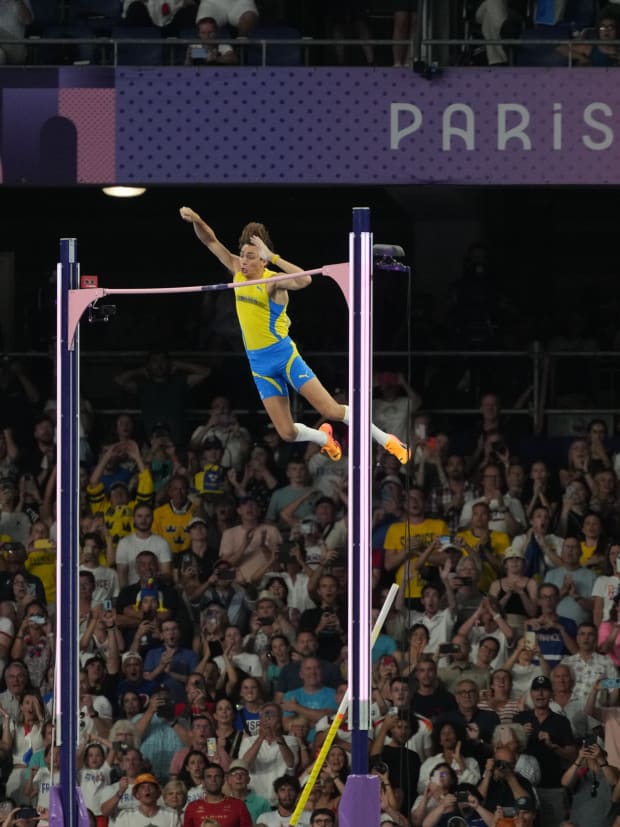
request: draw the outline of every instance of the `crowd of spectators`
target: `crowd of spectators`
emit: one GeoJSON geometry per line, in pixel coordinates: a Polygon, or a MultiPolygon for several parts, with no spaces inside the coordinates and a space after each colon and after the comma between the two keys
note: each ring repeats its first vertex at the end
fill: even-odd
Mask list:
{"type": "Polygon", "coordinates": [[[617,65],[619,53],[615,41],[620,7],[614,0],[467,0],[451,4],[426,3],[422,14],[418,0],[384,0],[306,3],[267,0],[73,0],[52,4],[52,10],[44,0],[20,0],[0,4],[0,64],[63,62],[109,63],[110,55],[87,44],[73,47],[69,44],[54,51],[36,42],[31,49],[11,41],[30,37],[82,39],[129,38],[168,41],[169,48],[145,48],[137,44],[121,52],[120,62],[205,65],[256,63],[260,54],[247,42],[253,38],[307,40],[303,47],[277,47],[268,53],[268,61],[283,64],[389,66],[423,69],[437,59],[443,65],[617,65]],[[491,41],[517,39],[570,40],[583,38],[603,43],[565,46],[507,46],[492,42],[485,47],[467,42],[483,39],[491,41]],[[424,24],[424,36],[462,41],[461,46],[430,56],[420,50],[421,20],[424,24]],[[177,47],[169,39],[197,39],[193,51],[177,47]],[[230,39],[231,44],[213,45],[212,39],[230,39]],[[312,39],[329,42],[312,47],[312,39]],[[372,41],[396,41],[391,45],[372,41]]]}
{"type": "MultiPolygon", "coordinates": [[[[237,420],[225,395],[212,398],[210,418],[190,433],[170,394],[208,380],[209,372],[191,363],[173,364],[165,354],[151,354],[145,369],[118,373],[117,382],[141,399],[145,422],[121,413],[103,439],[94,442],[96,412],[83,400],[79,597],[80,654],[78,782],[94,824],[99,826],[243,827],[287,824],[347,688],[347,431],[337,426],[345,456],[335,464],[312,445],[283,444],[271,425],[254,434],[237,420]]],[[[620,800],[618,709],[620,650],[620,464],[602,420],[593,420],[556,468],[541,457],[526,463],[516,452],[517,439],[492,392],[482,396],[476,429],[454,433],[437,428],[402,374],[377,374],[372,415],[379,425],[409,440],[413,458],[405,468],[380,448],[373,459],[372,598],[375,618],[393,582],[399,591],[372,654],[372,725],[368,743],[370,771],[380,777],[382,822],[408,827],[445,827],[455,815],[474,827],[614,823],[620,800]]],[[[58,781],[58,749],[54,742],[55,592],[56,560],[54,400],[45,400],[20,365],[10,362],[4,388],[0,444],[0,758],[2,827],[47,825],[50,787],[58,781]]],[[[344,724],[337,733],[299,823],[334,827],[351,761],[351,735],[344,724]]]]}

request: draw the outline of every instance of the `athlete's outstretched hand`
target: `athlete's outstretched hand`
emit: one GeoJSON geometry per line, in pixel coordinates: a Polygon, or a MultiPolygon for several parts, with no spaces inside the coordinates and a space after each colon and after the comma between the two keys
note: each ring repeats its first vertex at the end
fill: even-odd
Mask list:
{"type": "Polygon", "coordinates": [[[189,223],[193,223],[200,220],[200,216],[192,209],[186,206],[180,207],[180,214],[181,218],[189,223]]]}
{"type": "Polygon", "coordinates": [[[274,255],[265,244],[261,238],[257,235],[253,235],[251,238],[251,243],[258,249],[259,255],[261,259],[267,262],[271,262],[274,255]]]}

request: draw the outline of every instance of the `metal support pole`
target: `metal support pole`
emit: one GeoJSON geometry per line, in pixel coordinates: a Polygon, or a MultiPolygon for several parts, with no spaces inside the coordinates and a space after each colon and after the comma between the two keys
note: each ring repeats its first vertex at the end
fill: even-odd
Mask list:
{"type": "Polygon", "coordinates": [[[339,827],[357,827],[361,824],[374,825],[379,823],[380,803],[378,779],[368,775],[368,732],[370,728],[371,600],[371,541],[370,534],[371,512],[371,461],[372,275],[372,236],[370,232],[370,210],[366,208],[353,208],[353,231],[350,239],[349,308],[350,312],[349,335],[350,368],[349,373],[349,507],[348,659],[349,690],[351,702],[349,708],[349,727],[352,737],[352,771],[347,780],[339,808],[339,827]]]}
{"type": "Polygon", "coordinates": [[[79,699],[79,612],[78,608],[79,526],[79,335],[77,328],[72,338],[69,323],[69,290],[79,287],[79,265],[77,261],[77,243],[75,239],[60,239],[60,261],[57,274],[57,378],[57,532],[58,542],[57,583],[57,650],[55,687],[56,705],[56,736],[60,749],[60,794],[50,799],[50,820],[68,827],[79,827],[78,799],[76,793],[76,753],[79,737],[78,721],[79,699]]]}

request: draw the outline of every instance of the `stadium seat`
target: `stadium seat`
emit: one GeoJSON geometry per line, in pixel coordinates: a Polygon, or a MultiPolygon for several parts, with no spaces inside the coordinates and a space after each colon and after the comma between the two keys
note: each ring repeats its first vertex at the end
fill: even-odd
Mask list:
{"type": "MultiPolygon", "coordinates": [[[[303,65],[302,54],[302,49],[300,45],[289,44],[275,45],[266,46],[266,65],[273,66],[298,66],[303,65]]],[[[250,41],[263,40],[301,40],[301,32],[296,28],[284,25],[274,25],[272,26],[257,26],[251,34],[250,41]]],[[[243,48],[239,58],[243,64],[253,66],[263,65],[263,54],[261,45],[250,45],[243,48]]]]}
{"type": "Polygon", "coordinates": [[[114,26],[111,32],[112,39],[121,40],[134,39],[138,40],[145,39],[153,40],[153,44],[119,44],[117,50],[117,65],[163,65],[163,43],[159,29],[154,26],[114,26]]]}

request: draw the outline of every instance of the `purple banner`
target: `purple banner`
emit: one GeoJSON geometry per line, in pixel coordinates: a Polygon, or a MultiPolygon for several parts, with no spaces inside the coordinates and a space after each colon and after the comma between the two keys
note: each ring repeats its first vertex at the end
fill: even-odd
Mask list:
{"type": "Polygon", "coordinates": [[[620,184],[620,89],[617,69],[448,69],[429,81],[414,73],[400,69],[292,68],[182,68],[117,69],[5,70],[0,74],[0,124],[3,183],[157,183],[161,184],[284,183],[410,184],[415,183],[483,184],[620,184]],[[50,182],[49,157],[64,158],[55,180],[50,182]]]}

